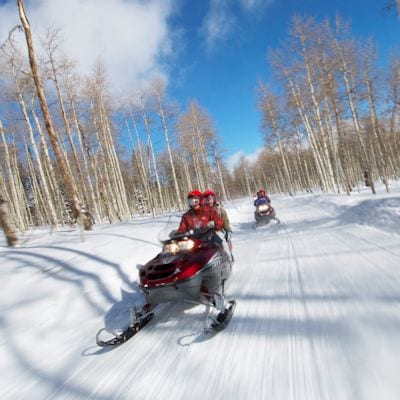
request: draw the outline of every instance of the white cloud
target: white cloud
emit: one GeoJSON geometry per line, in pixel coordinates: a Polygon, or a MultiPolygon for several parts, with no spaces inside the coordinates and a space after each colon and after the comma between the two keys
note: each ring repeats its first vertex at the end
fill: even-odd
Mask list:
{"type": "MultiPolygon", "coordinates": [[[[210,0],[210,6],[209,11],[204,20],[201,32],[204,38],[208,50],[213,50],[228,40],[237,30],[240,24],[240,20],[234,13],[232,2],[225,0],[210,0]]],[[[265,8],[272,4],[276,0],[240,0],[238,4],[240,9],[248,16],[258,17],[264,12],[265,8]]]]}
{"type": "Polygon", "coordinates": [[[275,0],[240,0],[240,4],[245,10],[250,11],[259,11],[263,10],[265,6],[272,4],[275,0]]]}
{"type": "Polygon", "coordinates": [[[241,3],[242,7],[248,10],[250,10],[256,7],[262,1],[258,0],[240,0],[240,5],[241,3]]]}
{"type": "MultiPolygon", "coordinates": [[[[71,58],[75,59],[81,72],[87,74],[91,72],[95,62],[100,58],[106,67],[110,81],[116,89],[126,88],[131,89],[154,74],[163,73],[162,58],[170,54],[172,49],[172,33],[168,24],[168,18],[173,11],[172,0],[151,0],[147,1],[137,0],[41,0],[33,2],[27,2],[26,9],[33,31],[38,34],[43,34],[50,25],[61,29],[64,41],[63,46],[65,51],[71,58]]],[[[16,3],[12,1],[0,6],[0,42],[3,43],[12,27],[20,23],[16,3]]]]}
{"type": "Polygon", "coordinates": [[[254,152],[250,154],[246,154],[242,151],[237,152],[228,157],[226,161],[226,163],[228,170],[232,173],[234,169],[243,157],[251,164],[253,164],[258,158],[262,151],[263,151],[264,147],[260,147],[254,152]]]}
{"type": "Polygon", "coordinates": [[[230,35],[233,29],[235,21],[235,17],[229,8],[227,0],[211,0],[209,13],[206,16],[202,28],[202,33],[205,39],[207,48],[211,50],[217,45],[227,39],[230,35]]]}

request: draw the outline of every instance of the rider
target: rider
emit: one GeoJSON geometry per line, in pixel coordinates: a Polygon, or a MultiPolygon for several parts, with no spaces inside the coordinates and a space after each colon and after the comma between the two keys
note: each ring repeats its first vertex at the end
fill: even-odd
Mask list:
{"type": "MultiPolygon", "coordinates": [[[[218,215],[214,208],[201,206],[202,194],[199,190],[193,190],[187,194],[188,205],[191,208],[183,214],[178,230],[179,233],[185,233],[191,229],[213,227],[215,231],[219,231],[223,229],[224,223],[223,219],[218,215]]],[[[209,279],[205,279],[209,282],[205,287],[214,305],[219,311],[223,311],[225,308],[223,292],[221,292],[222,288],[221,273],[217,263],[208,269],[209,279]]],[[[222,246],[223,240],[215,233],[213,239],[222,246]]]]}
{"type": "Polygon", "coordinates": [[[188,206],[189,204],[189,210],[184,213],[182,217],[178,230],[179,233],[184,233],[192,229],[200,228],[213,227],[217,231],[223,229],[224,225],[223,219],[219,216],[214,208],[204,207],[201,206],[202,194],[199,190],[192,190],[187,196],[188,206]]]}
{"type": "Polygon", "coordinates": [[[230,224],[229,218],[226,211],[222,205],[221,202],[216,200],[215,192],[211,190],[206,190],[203,194],[203,208],[210,208],[215,209],[218,215],[222,218],[224,223],[223,227],[225,240],[228,244],[229,252],[231,255],[233,261],[232,248],[232,244],[231,240],[232,234],[232,230],[230,224]]]}
{"type": "Polygon", "coordinates": [[[270,204],[271,202],[271,200],[264,189],[259,189],[259,190],[257,193],[257,197],[254,201],[254,206],[258,206],[264,204],[270,204]]]}

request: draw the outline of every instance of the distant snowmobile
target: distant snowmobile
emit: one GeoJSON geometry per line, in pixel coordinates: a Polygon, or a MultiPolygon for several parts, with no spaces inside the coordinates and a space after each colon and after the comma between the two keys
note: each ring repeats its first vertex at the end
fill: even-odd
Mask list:
{"type": "Polygon", "coordinates": [[[260,226],[269,224],[272,220],[276,221],[276,223],[280,223],[280,220],[276,217],[276,213],[274,209],[271,205],[270,203],[265,203],[263,204],[257,205],[255,211],[254,216],[256,221],[255,226],[256,228],[260,226]]]}
{"type": "Polygon", "coordinates": [[[170,232],[168,239],[160,241],[163,245],[162,251],[139,270],[139,286],[143,293],[146,303],[141,310],[132,309],[132,320],[128,329],[121,333],[111,332],[105,328],[101,329],[96,336],[96,341],[99,346],[116,345],[123,343],[144,327],[154,316],[153,310],[157,305],[171,301],[187,301],[206,305],[210,309],[215,310],[216,314],[208,313],[206,320],[206,331],[216,332],[225,328],[231,319],[236,305],[236,300],[225,301],[224,289],[226,282],[232,273],[232,262],[229,256],[215,237],[214,229],[208,228],[204,230],[196,230],[181,234],[174,231],[170,232]],[[105,330],[113,336],[109,339],[101,339],[105,330]]]}

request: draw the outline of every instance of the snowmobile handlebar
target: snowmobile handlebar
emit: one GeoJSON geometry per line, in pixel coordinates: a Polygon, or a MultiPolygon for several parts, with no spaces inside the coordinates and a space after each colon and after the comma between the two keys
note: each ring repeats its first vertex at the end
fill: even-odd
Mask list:
{"type": "Polygon", "coordinates": [[[206,227],[204,228],[200,228],[190,229],[189,231],[182,233],[180,233],[176,230],[171,231],[169,235],[171,241],[172,240],[178,240],[186,238],[191,237],[198,239],[202,239],[208,235],[212,232],[214,232],[215,228],[213,227],[206,227]]]}

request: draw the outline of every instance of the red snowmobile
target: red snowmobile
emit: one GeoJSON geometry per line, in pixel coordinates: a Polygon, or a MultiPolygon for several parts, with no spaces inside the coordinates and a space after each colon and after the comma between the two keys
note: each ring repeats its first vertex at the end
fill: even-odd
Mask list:
{"type": "Polygon", "coordinates": [[[96,338],[97,344],[101,346],[120,344],[127,340],[145,326],[154,316],[153,310],[157,305],[172,301],[187,301],[205,305],[217,311],[217,315],[208,314],[207,319],[211,321],[205,331],[219,331],[225,328],[231,319],[236,304],[235,300],[225,301],[224,290],[225,284],[232,272],[232,266],[231,257],[223,250],[222,241],[211,227],[204,230],[195,230],[182,234],[172,231],[167,239],[161,241],[163,248],[159,254],[139,269],[139,287],[143,293],[146,303],[140,311],[134,309],[132,315],[132,321],[128,329],[121,333],[109,332],[115,336],[108,340],[101,340],[99,335],[105,328],[99,331],[96,338]]]}

